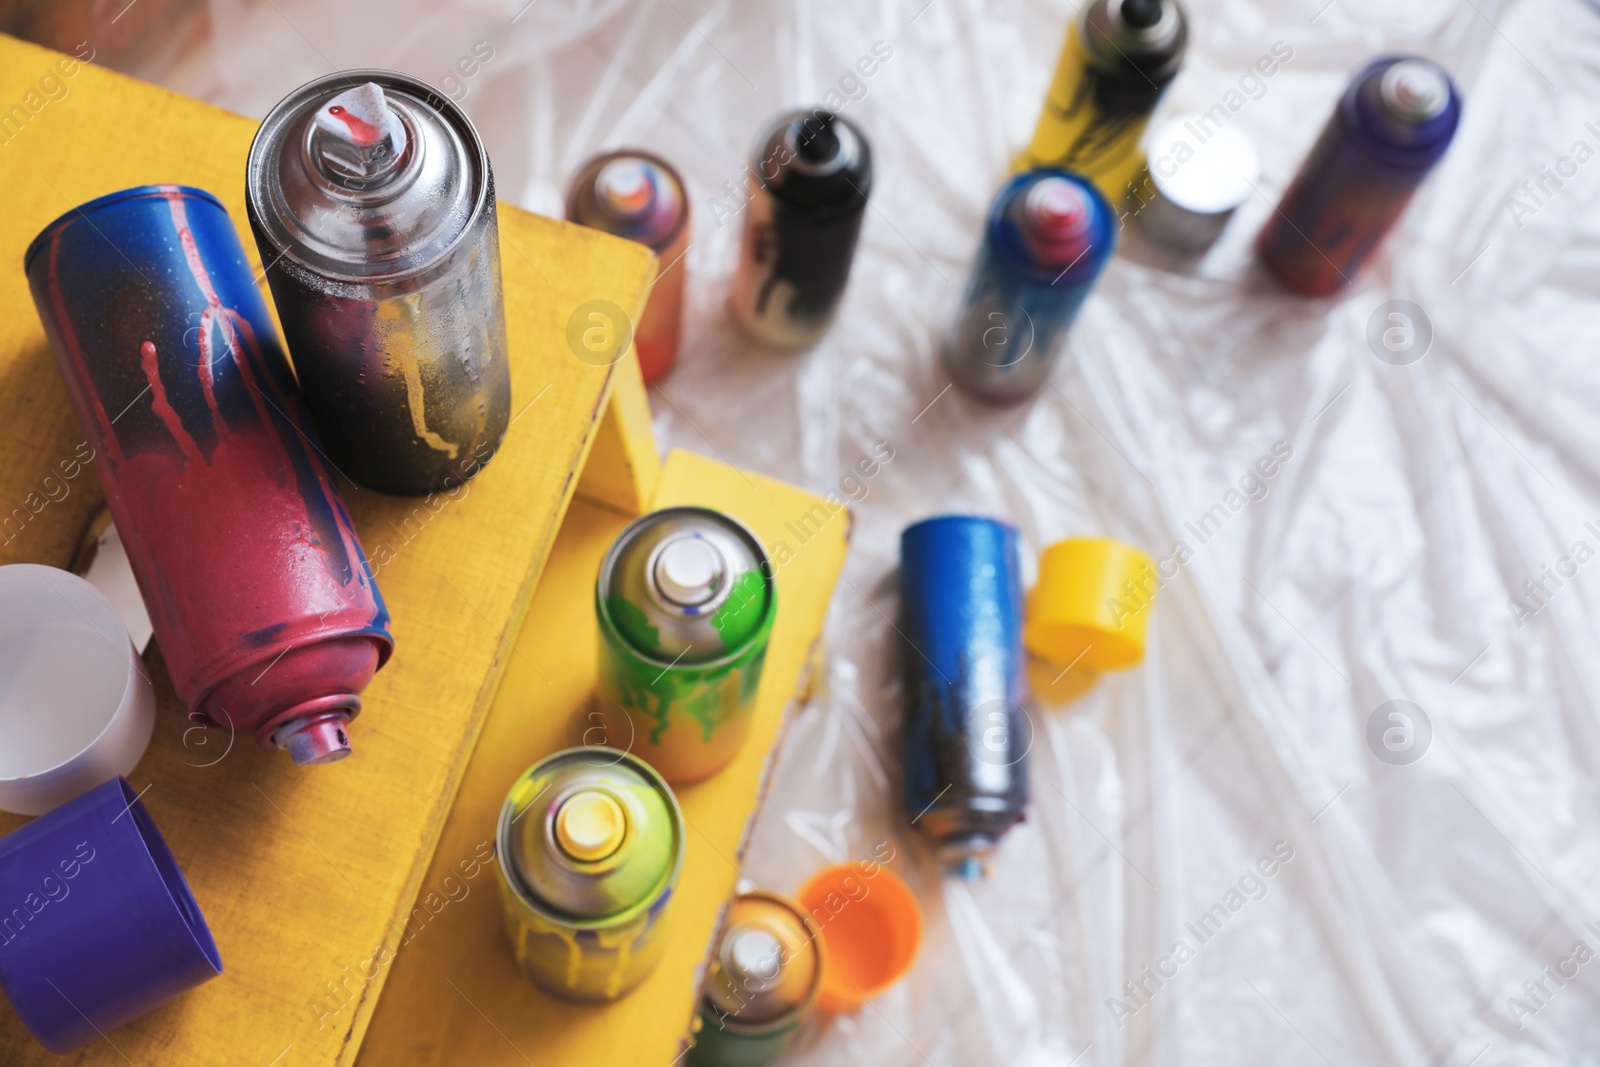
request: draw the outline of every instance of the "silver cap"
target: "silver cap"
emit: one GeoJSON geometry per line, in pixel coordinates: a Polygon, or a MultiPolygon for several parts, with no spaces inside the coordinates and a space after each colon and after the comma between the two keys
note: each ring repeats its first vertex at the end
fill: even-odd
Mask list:
{"type": "Polygon", "coordinates": [[[602,563],[597,591],[603,610],[638,654],[670,664],[701,664],[718,660],[741,649],[773,609],[771,564],[758,538],[741,523],[722,513],[700,507],[673,507],[646,514],[620,533],[602,563]]]}
{"type": "Polygon", "coordinates": [[[264,120],[252,144],[247,167],[247,190],[254,220],[285,259],[331,279],[354,282],[393,280],[423,271],[449,254],[490,194],[487,154],[463,112],[421,82],[402,74],[374,69],[334,73],[301,87],[278,104],[264,120]]]}
{"type": "Polygon", "coordinates": [[[1138,58],[1143,76],[1155,85],[1164,85],[1174,77],[1181,66],[1187,43],[1187,17],[1177,0],[1098,0],[1082,7],[1081,38],[1092,63],[1099,66],[1122,66],[1138,58]],[[1159,63],[1151,64],[1152,57],[1162,57],[1159,63]]]}
{"type": "Polygon", "coordinates": [[[1149,139],[1147,151],[1148,181],[1135,191],[1140,203],[1135,218],[1142,234],[1158,244],[1185,252],[1203,252],[1220,236],[1236,208],[1250,197],[1259,178],[1259,159],[1251,140],[1231,125],[1220,126],[1203,114],[1179,115],[1159,125],[1149,139]]]}

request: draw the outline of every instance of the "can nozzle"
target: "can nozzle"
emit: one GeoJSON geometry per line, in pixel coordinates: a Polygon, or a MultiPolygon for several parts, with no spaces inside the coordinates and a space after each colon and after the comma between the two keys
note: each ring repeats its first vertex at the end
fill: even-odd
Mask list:
{"type": "Polygon", "coordinates": [[[726,561],[713,543],[707,539],[694,536],[683,536],[665,542],[657,557],[652,574],[655,589],[674,606],[688,608],[702,607],[714,599],[725,582],[726,561]]]}
{"type": "Polygon", "coordinates": [[[329,763],[344,759],[353,753],[348,734],[349,708],[339,707],[291,719],[273,735],[273,741],[278,747],[286,749],[296,765],[305,766],[329,763]]]}
{"type": "Polygon", "coordinates": [[[1158,23],[1162,16],[1162,0],[1123,0],[1120,10],[1121,17],[1128,26],[1138,30],[1148,29],[1158,23]]]}
{"type": "Polygon", "coordinates": [[[830,163],[839,153],[841,145],[838,134],[834,127],[834,117],[830,112],[807,118],[799,124],[798,154],[803,161],[815,165],[830,163]]]}
{"type": "Polygon", "coordinates": [[[980,832],[948,837],[936,843],[936,858],[941,868],[947,875],[966,880],[977,880],[983,877],[987,858],[994,850],[997,843],[994,837],[980,832]]]}
{"type": "Polygon", "coordinates": [[[320,167],[329,178],[342,183],[370,184],[394,172],[406,151],[408,140],[405,125],[389,104],[381,87],[370,82],[342,92],[317,110],[315,117],[314,153],[320,167]]]}
{"type": "Polygon", "coordinates": [[[1380,96],[1387,111],[1395,118],[1404,122],[1421,123],[1438,116],[1450,102],[1450,87],[1448,78],[1438,66],[1426,60],[1404,60],[1393,65],[1384,73],[1380,85],[1380,96]]]}
{"type": "Polygon", "coordinates": [[[600,171],[595,180],[596,192],[607,207],[619,218],[634,219],[646,214],[651,208],[655,198],[655,184],[650,163],[634,158],[623,158],[611,162],[600,171]]]}
{"type": "Polygon", "coordinates": [[[562,803],[556,815],[553,830],[556,842],[561,851],[570,858],[579,862],[592,863],[609,858],[621,848],[628,831],[628,822],[623,807],[607,791],[587,789],[578,791],[562,803]]]}
{"type": "Polygon", "coordinates": [[[1085,257],[1092,246],[1092,227],[1094,207],[1088,193],[1065,177],[1051,176],[1040,179],[1026,195],[1021,206],[1025,237],[1035,259],[1041,267],[1070,269],[1085,257]]]}
{"type": "Polygon", "coordinates": [[[728,940],[722,959],[723,966],[738,987],[749,993],[763,993],[778,985],[783,973],[785,947],[770,930],[763,928],[751,928],[738,931],[728,940]]]}

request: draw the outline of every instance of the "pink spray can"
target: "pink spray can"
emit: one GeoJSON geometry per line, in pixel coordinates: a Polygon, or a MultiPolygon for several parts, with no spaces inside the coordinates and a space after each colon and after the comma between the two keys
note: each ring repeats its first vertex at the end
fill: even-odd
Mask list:
{"type": "Polygon", "coordinates": [[[194,716],[287,750],[298,765],[331,762],[351,753],[348,726],[361,707],[361,692],[392,651],[388,615],[327,460],[322,455],[236,231],[220,202],[204,191],[176,186],[147,186],[116,192],[84,204],[49,225],[31,244],[24,259],[31,290],[148,610],[174,688],[194,716]]]}

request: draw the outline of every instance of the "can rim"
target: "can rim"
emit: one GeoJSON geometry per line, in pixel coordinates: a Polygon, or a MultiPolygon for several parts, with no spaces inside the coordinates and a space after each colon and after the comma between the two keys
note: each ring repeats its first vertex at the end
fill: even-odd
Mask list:
{"type": "Polygon", "coordinates": [[[748,653],[750,647],[763,632],[769,631],[776,614],[777,588],[771,558],[760,539],[749,526],[731,514],[700,505],[670,505],[646,513],[629,523],[611,544],[601,562],[595,586],[595,595],[597,615],[603,634],[627,650],[628,654],[649,664],[666,668],[676,667],[679,661],[660,658],[640,650],[629,641],[611,617],[604,593],[607,575],[614,569],[617,557],[632,533],[646,520],[668,513],[692,513],[712,516],[730,524],[759,550],[756,570],[761,574],[768,593],[762,619],[753,627],[751,640],[717,658],[685,664],[686,669],[713,670],[733,662],[748,653]]]}
{"type": "Polygon", "coordinates": [[[987,210],[984,226],[984,243],[993,245],[996,253],[1008,266],[1035,281],[1047,280],[1050,286],[1072,286],[1096,278],[1114,256],[1117,244],[1116,211],[1104,194],[1082,172],[1054,166],[1030,167],[1011,177],[994,197],[987,210]],[[1095,208],[1089,231],[1089,250],[1064,271],[1044,270],[1016,261],[1012,254],[1014,242],[1004,236],[1007,210],[1025,184],[1050,177],[1065,178],[1086,195],[1095,208]]]}
{"type": "Polygon", "coordinates": [[[517,776],[502,803],[496,827],[496,854],[502,885],[511,892],[517,901],[540,917],[554,924],[577,930],[605,930],[624,925],[645,914],[673,890],[681,874],[686,854],[685,820],[677,798],[666,780],[645,761],[631,753],[603,746],[580,745],[560,750],[543,757],[517,776]],[[591,754],[599,752],[617,754],[614,764],[626,764],[648,781],[666,800],[676,841],[673,861],[668,870],[650,892],[628,908],[608,916],[584,919],[576,918],[547,907],[532,894],[509,860],[513,797],[517,786],[533,771],[561,759],[582,753],[591,754]]]}
{"type": "Polygon", "coordinates": [[[1003,528],[1015,535],[1020,535],[1019,527],[1015,524],[1003,519],[972,513],[939,513],[909,524],[902,530],[902,539],[911,531],[927,527],[976,524],[1003,528]]]}
{"type": "Polygon", "coordinates": [[[747,158],[747,170],[759,190],[786,207],[795,208],[792,200],[783,194],[783,186],[777,186],[765,175],[763,168],[770,156],[762,153],[779,130],[822,112],[833,115],[833,121],[845,127],[858,143],[866,172],[864,182],[850,181],[854,194],[842,203],[804,207],[799,209],[815,221],[827,221],[866,212],[876,173],[871,145],[860,125],[836,111],[818,106],[811,108],[801,107],[787,108],[770,118],[761,128],[747,158]]]}
{"type": "MultiPolygon", "coordinates": [[[[248,657],[224,656],[209,662],[203,668],[208,674],[218,670],[220,664],[237,664],[222,680],[198,693],[190,707],[203,711],[207,703],[227,678],[238,672],[281,655],[306,635],[298,632],[266,646],[265,653],[248,657]]],[[[374,623],[365,625],[330,628],[316,631],[317,636],[329,640],[341,640],[349,638],[369,638],[378,646],[378,660],[376,670],[380,670],[391,659],[395,644],[393,636],[383,624],[374,623]]],[[[273,724],[276,717],[262,721],[263,726],[273,724]]],[[[352,711],[352,719],[360,712],[358,704],[352,711]]]]}
{"type": "Polygon", "coordinates": [[[1359,153],[1386,165],[1403,170],[1427,171],[1437,164],[1452,142],[1460,126],[1462,103],[1460,91],[1448,69],[1437,61],[1425,56],[1401,53],[1386,53],[1363,65],[1341,93],[1334,110],[1336,118],[1329,119],[1343,124],[1349,141],[1359,153]],[[1379,77],[1395,64],[1409,60],[1423,60],[1436,66],[1443,74],[1450,92],[1445,106],[1437,116],[1425,121],[1439,123],[1444,132],[1435,140],[1425,144],[1399,145],[1384,137],[1382,131],[1368,121],[1361,100],[1362,89],[1375,77],[1379,77]]]}
{"type": "MultiPolygon", "coordinates": [[[[778,904],[792,911],[807,934],[816,959],[816,967],[805,998],[782,1016],[763,1023],[743,1025],[730,1016],[721,1023],[720,1029],[741,1037],[761,1037],[793,1028],[816,1006],[821,994],[827,960],[826,950],[820,931],[808,913],[798,901],[770,890],[757,889],[736,894],[725,909],[716,945],[720,948],[721,937],[727,933],[727,923],[733,906],[740,900],[753,898],[778,904]]],[[[708,967],[700,998],[701,1015],[716,1011],[710,1006],[710,971],[708,967]]]]}
{"type": "Polygon", "coordinates": [[[67,210],[47,224],[30,243],[24,254],[24,273],[29,270],[35,256],[55,233],[79,220],[88,221],[89,215],[127,200],[158,197],[167,198],[174,196],[207,201],[227,214],[227,208],[216,195],[200,188],[181,184],[145,184],[103,194],[67,210]]]}
{"type": "MultiPolygon", "coordinates": [[[[625,147],[596,154],[581,164],[569,184],[564,201],[564,217],[567,221],[593,229],[600,228],[574,217],[580,189],[586,176],[591,183],[601,167],[614,160],[629,157],[643,159],[658,167],[674,181],[679,191],[681,208],[677,221],[664,237],[646,246],[659,255],[673,244],[689,225],[690,207],[687,187],[679,171],[659,155],[641,148],[625,147]]],[[[613,236],[623,236],[604,230],[600,230],[613,236]]]]}
{"type": "Polygon", "coordinates": [[[464,110],[425,81],[399,71],[376,67],[363,67],[336,71],[300,85],[273,105],[256,130],[246,158],[246,202],[248,215],[260,238],[278,253],[277,260],[287,260],[301,269],[343,284],[368,286],[391,284],[423,275],[449,259],[470,239],[474,228],[470,222],[433,256],[400,272],[371,276],[332,270],[306,260],[292,247],[282,247],[275,234],[259,221],[277,217],[263,201],[264,187],[256,175],[265,168],[265,141],[277,135],[302,102],[332,84],[375,82],[383,88],[399,88],[441,113],[449,124],[457,124],[481,178],[467,217],[473,221],[483,215],[492,197],[492,170],[484,141],[464,110]]]}

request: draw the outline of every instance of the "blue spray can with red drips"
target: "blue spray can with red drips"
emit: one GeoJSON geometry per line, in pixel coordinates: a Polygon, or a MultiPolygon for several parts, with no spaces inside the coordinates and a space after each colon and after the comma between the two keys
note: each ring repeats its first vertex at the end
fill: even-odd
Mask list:
{"type": "Polygon", "coordinates": [[[1460,120],[1461,98],[1449,76],[1440,65],[1417,57],[1395,56],[1374,60],[1352,80],[1257,242],[1262,262],[1288,287],[1307,296],[1329,295],[1349,284],[1396,221],[1424,179],[1448,148],[1460,120]]]}
{"type": "Polygon", "coordinates": [[[1070,171],[1035,168],[1012,179],[995,198],[989,210],[983,237],[961,309],[941,345],[942,360],[954,383],[971,396],[994,403],[1015,403],[1027,398],[1042,386],[1058,358],[1068,330],[1115,248],[1116,219],[1107,200],[1088,179],[1070,171]]]}
{"type": "Polygon", "coordinates": [[[945,515],[908,526],[901,534],[900,583],[906,718],[903,761],[906,810],[913,827],[929,841],[946,871],[975,877],[1003,834],[1024,817],[1029,795],[1027,757],[1033,738],[1023,638],[1023,595],[1016,528],[981,516],[945,515]]]}
{"type": "Polygon", "coordinates": [[[97,472],[177,693],[194,717],[287,750],[297,764],[326,763],[350,755],[349,724],[361,707],[361,692],[392,652],[387,613],[341,495],[314,433],[236,231],[220,201],[202,190],[170,185],[130,188],[81,205],[49,225],[31,244],[24,261],[32,293],[78,421],[95,454],[97,472]]]}

